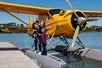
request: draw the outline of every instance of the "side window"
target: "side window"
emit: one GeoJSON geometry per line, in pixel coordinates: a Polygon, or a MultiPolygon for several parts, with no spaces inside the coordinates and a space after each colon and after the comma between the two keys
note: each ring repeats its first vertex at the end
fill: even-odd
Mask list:
{"type": "Polygon", "coordinates": [[[49,10],[50,15],[53,16],[54,14],[58,14],[61,10],[62,9],[53,9],[49,10]]]}

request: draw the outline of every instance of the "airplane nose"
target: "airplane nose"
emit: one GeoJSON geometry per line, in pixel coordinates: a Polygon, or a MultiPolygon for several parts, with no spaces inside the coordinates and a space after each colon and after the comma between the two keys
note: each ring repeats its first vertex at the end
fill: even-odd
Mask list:
{"type": "Polygon", "coordinates": [[[78,24],[81,25],[79,24],[84,24],[86,21],[87,20],[83,17],[79,17],[78,20],[78,24]]]}
{"type": "Polygon", "coordinates": [[[80,12],[76,12],[79,17],[76,17],[74,13],[72,15],[71,19],[71,23],[74,29],[76,29],[77,25],[80,25],[81,28],[80,29],[81,32],[85,27],[87,23],[86,20],[85,16],[80,12]]]}

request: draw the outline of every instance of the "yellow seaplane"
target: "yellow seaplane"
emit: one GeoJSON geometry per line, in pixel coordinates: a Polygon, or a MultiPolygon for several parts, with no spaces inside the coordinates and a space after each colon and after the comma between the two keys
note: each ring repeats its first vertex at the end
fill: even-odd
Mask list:
{"type": "MultiPolygon", "coordinates": [[[[37,15],[37,17],[36,20],[38,20],[39,22],[43,21],[45,23],[46,29],[48,30],[46,31],[47,36],[50,38],[47,43],[48,44],[50,43],[52,37],[53,38],[53,37],[59,37],[59,39],[61,39],[66,45],[69,45],[69,46],[54,46],[51,49],[59,52],[68,52],[68,53],[71,52],[71,53],[76,55],[84,56],[89,58],[96,59],[96,60],[99,60],[102,61],[102,51],[99,50],[89,49],[85,47],[81,41],[78,36],[79,33],[83,32],[86,29],[86,26],[87,26],[87,21],[96,21],[97,19],[96,19],[96,16],[97,18],[102,17],[102,11],[75,10],[74,7],[72,6],[69,0],[66,0],[67,3],[67,2],[70,8],[71,8],[71,10],[58,9],[58,8],[56,9],[56,8],[53,8],[51,9],[51,8],[43,8],[43,7],[37,7],[37,6],[28,6],[28,5],[21,5],[21,4],[12,4],[12,3],[0,2],[0,10],[1,12],[5,12],[14,17],[15,18],[23,23],[28,26],[28,32],[30,36],[32,32],[32,23],[33,23],[31,17],[30,17],[30,20],[29,23],[26,22],[21,19],[15,15],[14,15],[14,13],[21,13],[21,14],[30,14],[30,15],[37,15]],[[72,39],[72,42],[71,45],[68,43],[67,39],[72,39]],[[76,42],[79,43],[80,47],[75,47],[74,45],[76,44],[76,42]],[[93,56],[95,54],[95,56],[93,56]]],[[[33,53],[30,52],[28,51],[27,53],[29,56],[32,56],[33,53]]],[[[53,66],[55,65],[56,66],[55,64],[57,63],[54,63],[54,65],[52,65],[53,66]]],[[[52,66],[48,64],[48,66],[52,66]]],[[[57,67],[55,67],[55,68],[57,68],[57,67]]],[[[35,58],[38,59],[38,58],[35,58]]],[[[54,68],[54,67],[51,67],[54,68]]],[[[34,55],[35,55],[35,54],[34,55]]],[[[33,56],[34,57],[34,56],[33,56]]],[[[43,57],[42,57],[43,58],[43,57]]],[[[40,59],[41,60],[41,59],[40,59]]],[[[43,63],[44,64],[44,63],[43,63]]],[[[45,65],[46,66],[46,65],[45,65]]],[[[46,67],[45,67],[46,68],[46,67]]],[[[49,67],[48,67],[49,68],[49,67]]],[[[59,67],[58,67],[59,68],[59,67]]],[[[63,68],[64,68],[64,67],[63,68]]]]}

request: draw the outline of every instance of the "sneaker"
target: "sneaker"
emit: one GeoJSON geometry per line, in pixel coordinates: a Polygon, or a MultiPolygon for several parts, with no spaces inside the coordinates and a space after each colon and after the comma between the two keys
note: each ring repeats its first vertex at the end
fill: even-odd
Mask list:
{"type": "Polygon", "coordinates": [[[37,53],[39,53],[38,49],[36,52],[37,53]]]}
{"type": "Polygon", "coordinates": [[[38,51],[34,50],[32,51],[35,53],[38,51]]]}
{"type": "Polygon", "coordinates": [[[41,55],[41,52],[37,53],[40,55],[41,55]]]}

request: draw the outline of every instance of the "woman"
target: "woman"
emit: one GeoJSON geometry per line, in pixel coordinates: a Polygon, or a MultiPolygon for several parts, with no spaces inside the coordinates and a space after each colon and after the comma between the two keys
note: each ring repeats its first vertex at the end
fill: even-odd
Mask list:
{"type": "Polygon", "coordinates": [[[46,44],[47,39],[46,32],[46,28],[44,27],[43,26],[42,31],[41,38],[43,50],[41,54],[43,55],[47,55],[47,51],[46,44]]]}

